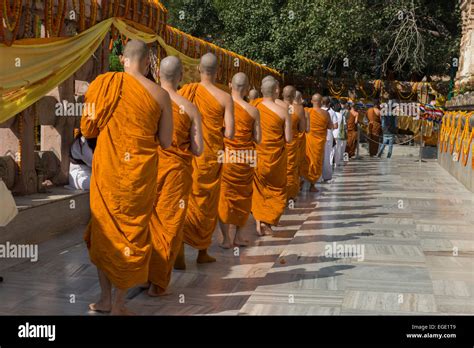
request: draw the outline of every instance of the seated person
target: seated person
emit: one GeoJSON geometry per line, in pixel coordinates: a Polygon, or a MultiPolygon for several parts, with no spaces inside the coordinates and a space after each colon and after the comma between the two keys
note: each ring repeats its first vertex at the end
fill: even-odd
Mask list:
{"type": "Polygon", "coordinates": [[[96,139],[87,139],[79,132],[75,138],[73,145],[71,146],[70,155],[69,182],[69,186],[77,190],[90,190],[90,180],[92,169],[93,152],[96,144],[96,139]]]}

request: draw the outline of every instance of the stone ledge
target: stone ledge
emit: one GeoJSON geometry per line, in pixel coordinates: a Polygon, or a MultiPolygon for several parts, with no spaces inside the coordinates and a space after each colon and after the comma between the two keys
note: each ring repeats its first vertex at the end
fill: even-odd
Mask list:
{"type": "Polygon", "coordinates": [[[90,218],[90,210],[89,193],[81,191],[73,191],[56,187],[51,190],[52,192],[41,194],[41,193],[25,196],[15,197],[19,211],[18,215],[5,227],[0,227],[0,244],[7,242],[21,244],[34,244],[42,242],[69,231],[79,225],[87,224],[90,218]]]}

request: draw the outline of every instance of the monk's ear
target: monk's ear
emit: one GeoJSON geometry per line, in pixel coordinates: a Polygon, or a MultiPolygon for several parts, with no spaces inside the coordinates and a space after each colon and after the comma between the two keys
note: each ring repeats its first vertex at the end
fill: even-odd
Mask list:
{"type": "Polygon", "coordinates": [[[123,55],[119,55],[119,60],[122,65],[124,65],[125,60],[123,55]]]}

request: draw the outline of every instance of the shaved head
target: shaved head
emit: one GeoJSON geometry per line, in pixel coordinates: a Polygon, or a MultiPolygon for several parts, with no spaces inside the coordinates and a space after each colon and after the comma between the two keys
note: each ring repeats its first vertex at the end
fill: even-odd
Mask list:
{"type": "Polygon", "coordinates": [[[253,90],[250,90],[249,94],[249,98],[250,100],[254,100],[258,98],[259,98],[259,92],[255,89],[251,89],[253,90]]]}
{"type": "Polygon", "coordinates": [[[302,102],[302,93],[300,91],[296,91],[295,93],[295,97],[294,100],[299,103],[302,102]]]}
{"type": "Polygon", "coordinates": [[[273,79],[262,80],[261,92],[262,92],[263,97],[271,97],[273,98],[275,96],[277,88],[277,80],[273,79]]]}
{"type": "Polygon", "coordinates": [[[135,59],[140,60],[144,58],[148,55],[148,48],[146,44],[142,41],[136,40],[129,40],[126,45],[123,52],[123,56],[130,59],[130,60],[134,60],[135,59]]]}
{"type": "Polygon", "coordinates": [[[265,76],[262,80],[262,85],[265,81],[270,80],[275,80],[275,78],[273,76],[269,75],[265,76]]]}
{"type": "Polygon", "coordinates": [[[313,105],[321,106],[323,97],[322,96],[321,94],[317,93],[313,95],[311,101],[313,105]]]}
{"type": "Polygon", "coordinates": [[[182,73],[182,65],[181,61],[178,57],[174,56],[168,56],[161,60],[159,74],[161,80],[172,82],[177,82],[181,79],[182,73]]]}
{"type": "Polygon", "coordinates": [[[139,70],[142,74],[146,75],[146,71],[148,70],[149,66],[149,50],[147,46],[143,41],[137,40],[129,40],[125,46],[122,57],[122,63],[125,69],[135,68],[139,70]]]}
{"type": "Polygon", "coordinates": [[[199,65],[201,73],[204,73],[208,75],[213,75],[217,73],[218,67],[218,60],[216,56],[212,53],[206,53],[201,57],[200,61],[200,65],[199,65]]]}
{"type": "Polygon", "coordinates": [[[283,88],[283,99],[293,101],[295,98],[296,93],[296,89],[294,86],[288,85],[283,88]]]}
{"type": "Polygon", "coordinates": [[[329,107],[329,106],[331,102],[330,98],[328,96],[324,96],[322,99],[322,102],[321,102],[323,106],[328,107],[329,107]]]}
{"type": "Polygon", "coordinates": [[[249,85],[249,80],[246,74],[242,72],[238,72],[233,76],[231,85],[233,90],[235,90],[241,92],[245,90],[249,85]]]}

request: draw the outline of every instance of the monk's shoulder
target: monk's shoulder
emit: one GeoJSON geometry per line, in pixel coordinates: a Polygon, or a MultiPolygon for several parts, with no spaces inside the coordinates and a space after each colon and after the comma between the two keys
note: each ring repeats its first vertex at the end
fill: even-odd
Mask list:
{"type": "Polygon", "coordinates": [[[115,72],[106,72],[108,73],[101,74],[96,77],[89,85],[86,93],[89,92],[88,94],[90,94],[95,90],[101,87],[102,85],[107,84],[115,77],[117,73],[115,72]]]}
{"type": "Polygon", "coordinates": [[[182,96],[177,93],[172,98],[175,104],[177,104],[179,107],[184,109],[184,111],[191,119],[195,117],[197,113],[197,107],[191,102],[182,96]]]}
{"type": "Polygon", "coordinates": [[[289,111],[285,103],[285,107],[284,107],[280,105],[275,103],[275,110],[280,117],[284,119],[289,115],[289,111]]]}
{"type": "Polygon", "coordinates": [[[217,87],[215,87],[215,91],[217,95],[223,102],[227,103],[229,102],[233,102],[233,100],[230,94],[224,91],[217,87]]]}
{"type": "MultiPolygon", "coordinates": [[[[255,119],[258,117],[259,117],[259,110],[255,107],[248,103],[244,101],[242,104],[239,103],[252,118],[255,119]]],[[[234,101],[234,105],[235,104],[238,102],[234,101]]]]}
{"type": "Polygon", "coordinates": [[[250,104],[247,103],[248,107],[248,113],[255,119],[259,117],[260,115],[259,110],[255,107],[250,104]]]}

